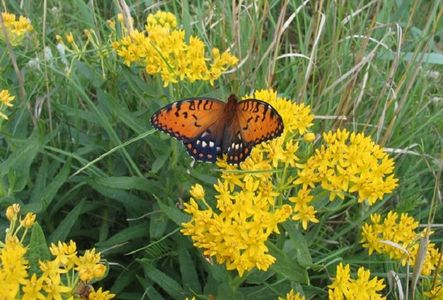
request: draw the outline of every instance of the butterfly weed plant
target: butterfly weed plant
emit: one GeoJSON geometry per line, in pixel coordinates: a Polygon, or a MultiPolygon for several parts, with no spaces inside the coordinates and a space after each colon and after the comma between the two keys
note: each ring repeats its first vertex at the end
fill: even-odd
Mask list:
{"type": "MultiPolygon", "coordinates": [[[[147,2],[122,1],[85,2],[81,1],[2,2],[0,24],[0,202],[4,210],[0,222],[0,298],[5,299],[335,299],[443,299],[442,221],[441,179],[442,85],[442,7],[440,1],[252,1],[248,2],[192,1],[147,2]],[[217,151],[218,160],[213,164],[192,162],[191,154],[198,140],[182,138],[179,115],[191,108],[203,110],[194,114],[199,126],[207,113],[201,99],[226,99],[234,93],[241,101],[256,99],[245,120],[265,126],[249,140],[244,136],[221,137],[240,149],[217,151]],[[149,122],[153,113],[165,111],[164,121],[177,132],[178,141],[156,131],[149,122]],[[236,163],[222,152],[243,154],[241,163],[236,163]],[[279,118],[271,117],[275,111],[281,117],[283,132],[278,132],[279,118]],[[187,105],[171,104],[187,98],[187,105]]],[[[199,151],[213,146],[200,133],[199,151]]]]}

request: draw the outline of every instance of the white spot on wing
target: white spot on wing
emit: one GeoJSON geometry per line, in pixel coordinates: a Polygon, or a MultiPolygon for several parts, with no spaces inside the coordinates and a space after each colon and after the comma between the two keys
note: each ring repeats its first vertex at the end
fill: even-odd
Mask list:
{"type": "Polygon", "coordinates": [[[209,147],[212,148],[216,145],[215,144],[213,141],[209,141],[209,147]]]}
{"type": "Polygon", "coordinates": [[[202,141],[202,146],[204,149],[207,145],[208,144],[204,141],[202,141]]]}

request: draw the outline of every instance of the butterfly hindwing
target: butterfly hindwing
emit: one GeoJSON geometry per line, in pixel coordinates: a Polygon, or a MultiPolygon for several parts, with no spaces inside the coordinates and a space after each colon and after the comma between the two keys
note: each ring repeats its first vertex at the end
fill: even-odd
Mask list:
{"type": "Polygon", "coordinates": [[[224,102],[216,99],[208,98],[192,98],[182,100],[169,104],[152,115],[151,120],[151,124],[156,128],[163,131],[180,140],[189,141],[194,139],[201,134],[215,122],[223,116],[224,102]]]}
{"type": "Polygon", "coordinates": [[[244,142],[240,133],[241,132],[237,132],[237,133],[231,141],[230,140],[227,149],[226,153],[227,155],[227,162],[230,164],[238,164],[243,161],[249,156],[252,149],[252,145],[249,144],[244,142]]]}
{"type": "Polygon", "coordinates": [[[197,160],[208,162],[216,162],[217,157],[221,155],[221,139],[220,135],[217,135],[217,126],[212,126],[194,139],[188,142],[183,142],[188,153],[197,160]]]}
{"type": "Polygon", "coordinates": [[[272,106],[263,101],[255,99],[246,99],[248,100],[241,101],[237,103],[237,116],[241,133],[241,136],[244,142],[252,146],[268,140],[272,139],[281,135],[284,127],[282,118],[272,106]]]}

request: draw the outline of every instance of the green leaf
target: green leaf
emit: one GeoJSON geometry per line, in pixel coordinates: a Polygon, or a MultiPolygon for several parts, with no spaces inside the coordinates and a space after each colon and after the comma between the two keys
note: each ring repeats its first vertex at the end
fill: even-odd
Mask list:
{"type": "Polygon", "coordinates": [[[142,214],[149,209],[148,202],[144,199],[143,199],[124,190],[107,187],[93,183],[89,185],[99,193],[108,198],[113,200],[117,203],[124,205],[128,211],[128,217],[138,217],[142,215],[142,214]]]}
{"type": "Polygon", "coordinates": [[[201,293],[201,288],[197,272],[195,267],[196,265],[188,251],[186,244],[186,240],[182,237],[178,239],[178,257],[179,263],[182,282],[183,286],[193,292],[197,293],[201,293]]]}
{"type": "Polygon", "coordinates": [[[84,199],[79,202],[79,204],[75,206],[73,210],[71,210],[56,229],[51,235],[49,239],[52,242],[63,241],[66,239],[75,223],[77,222],[79,217],[82,214],[85,201],[84,199]]]}
{"type": "Polygon", "coordinates": [[[283,276],[289,280],[301,283],[308,284],[309,280],[307,271],[295,261],[291,259],[281,250],[272,243],[268,242],[267,245],[270,251],[270,254],[276,258],[276,262],[272,265],[270,269],[282,276],[283,276]]]}
{"type": "Polygon", "coordinates": [[[185,222],[189,221],[189,216],[179,210],[178,208],[174,207],[170,207],[162,203],[162,202],[158,200],[157,202],[162,212],[165,213],[168,218],[178,225],[180,225],[185,222]]]}
{"type": "Polygon", "coordinates": [[[66,181],[70,173],[71,167],[71,158],[69,158],[59,173],[52,179],[50,184],[43,189],[40,193],[34,194],[30,200],[31,204],[36,202],[40,203],[41,207],[44,208],[48,207],[54,199],[58,191],[66,181]]]}
{"type": "Polygon", "coordinates": [[[43,143],[39,136],[38,130],[34,130],[34,131],[28,139],[22,140],[11,140],[10,144],[16,143],[16,145],[11,145],[12,151],[11,155],[4,161],[0,165],[0,178],[2,178],[6,175],[12,175],[14,179],[13,187],[13,191],[21,191],[29,181],[30,167],[36,156],[38,154],[43,143]]]}
{"type": "Polygon", "coordinates": [[[156,289],[153,285],[153,282],[147,278],[143,278],[143,277],[136,275],[137,279],[142,286],[145,291],[144,296],[146,296],[146,299],[155,300],[163,300],[165,299],[156,289]]]}
{"type": "Polygon", "coordinates": [[[154,161],[151,168],[151,172],[155,174],[156,173],[162,168],[167,160],[170,156],[170,148],[168,148],[165,153],[157,157],[154,161]]]}
{"type": "Polygon", "coordinates": [[[43,230],[39,224],[35,223],[32,228],[28,250],[28,254],[27,256],[29,261],[30,269],[30,274],[35,273],[40,273],[39,264],[39,260],[47,260],[51,258],[50,254],[43,230]]]}
{"type": "Polygon", "coordinates": [[[142,177],[128,176],[123,176],[119,177],[102,177],[94,178],[93,181],[95,183],[103,186],[117,189],[130,190],[138,190],[147,192],[152,193],[159,190],[158,182],[148,180],[142,177]]]}
{"type": "Polygon", "coordinates": [[[286,222],[282,225],[288,233],[290,238],[286,243],[290,244],[290,248],[294,249],[296,254],[297,261],[300,265],[304,267],[308,267],[312,265],[312,258],[310,254],[307,242],[303,235],[298,231],[294,222],[286,222]]]}
{"type": "Polygon", "coordinates": [[[100,242],[97,243],[96,246],[102,249],[114,246],[118,244],[122,244],[127,242],[133,239],[136,239],[141,237],[145,237],[147,234],[147,227],[146,223],[142,223],[137,225],[131,226],[119,231],[119,232],[108,239],[108,240],[100,242]]]}
{"type": "Polygon", "coordinates": [[[155,203],[152,209],[154,212],[158,212],[158,213],[152,214],[150,217],[150,224],[149,228],[150,238],[154,240],[160,239],[164,234],[166,230],[169,223],[169,219],[164,214],[159,211],[158,211],[158,207],[155,203]]]}
{"type": "Polygon", "coordinates": [[[152,261],[145,259],[141,259],[137,261],[139,261],[144,269],[146,274],[150,279],[156,283],[170,296],[175,299],[183,299],[184,291],[180,284],[170,277],[152,265],[152,261]]]}

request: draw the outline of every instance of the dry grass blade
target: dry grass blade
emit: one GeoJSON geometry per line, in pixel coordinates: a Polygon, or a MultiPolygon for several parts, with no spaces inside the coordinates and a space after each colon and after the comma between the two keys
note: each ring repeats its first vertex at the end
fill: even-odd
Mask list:
{"type": "Polygon", "coordinates": [[[401,280],[397,273],[392,270],[391,270],[387,272],[387,276],[390,287],[396,285],[398,294],[397,295],[399,300],[404,300],[405,298],[405,297],[402,285],[401,280]]]}
{"type": "Polygon", "coordinates": [[[411,280],[411,287],[412,299],[414,300],[415,298],[415,293],[417,286],[418,281],[420,277],[421,271],[425,262],[426,258],[427,251],[429,243],[429,237],[427,236],[425,237],[420,239],[419,248],[417,254],[415,258],[415,262],[413,274],[411,280]]]}
{"type": "Polygon", "coordinates": [[[304,81],[302,88],[300,90],[299,95],[299,99],[304,94],[310,77],[315,63],[315,59],[319,41],[324,28],[326,17],[323,13],[320,13],[321,18],[320,19],[320,23],[318,27],[317,33],[314,41],[307,69],[305,74],[304,81]]]}

